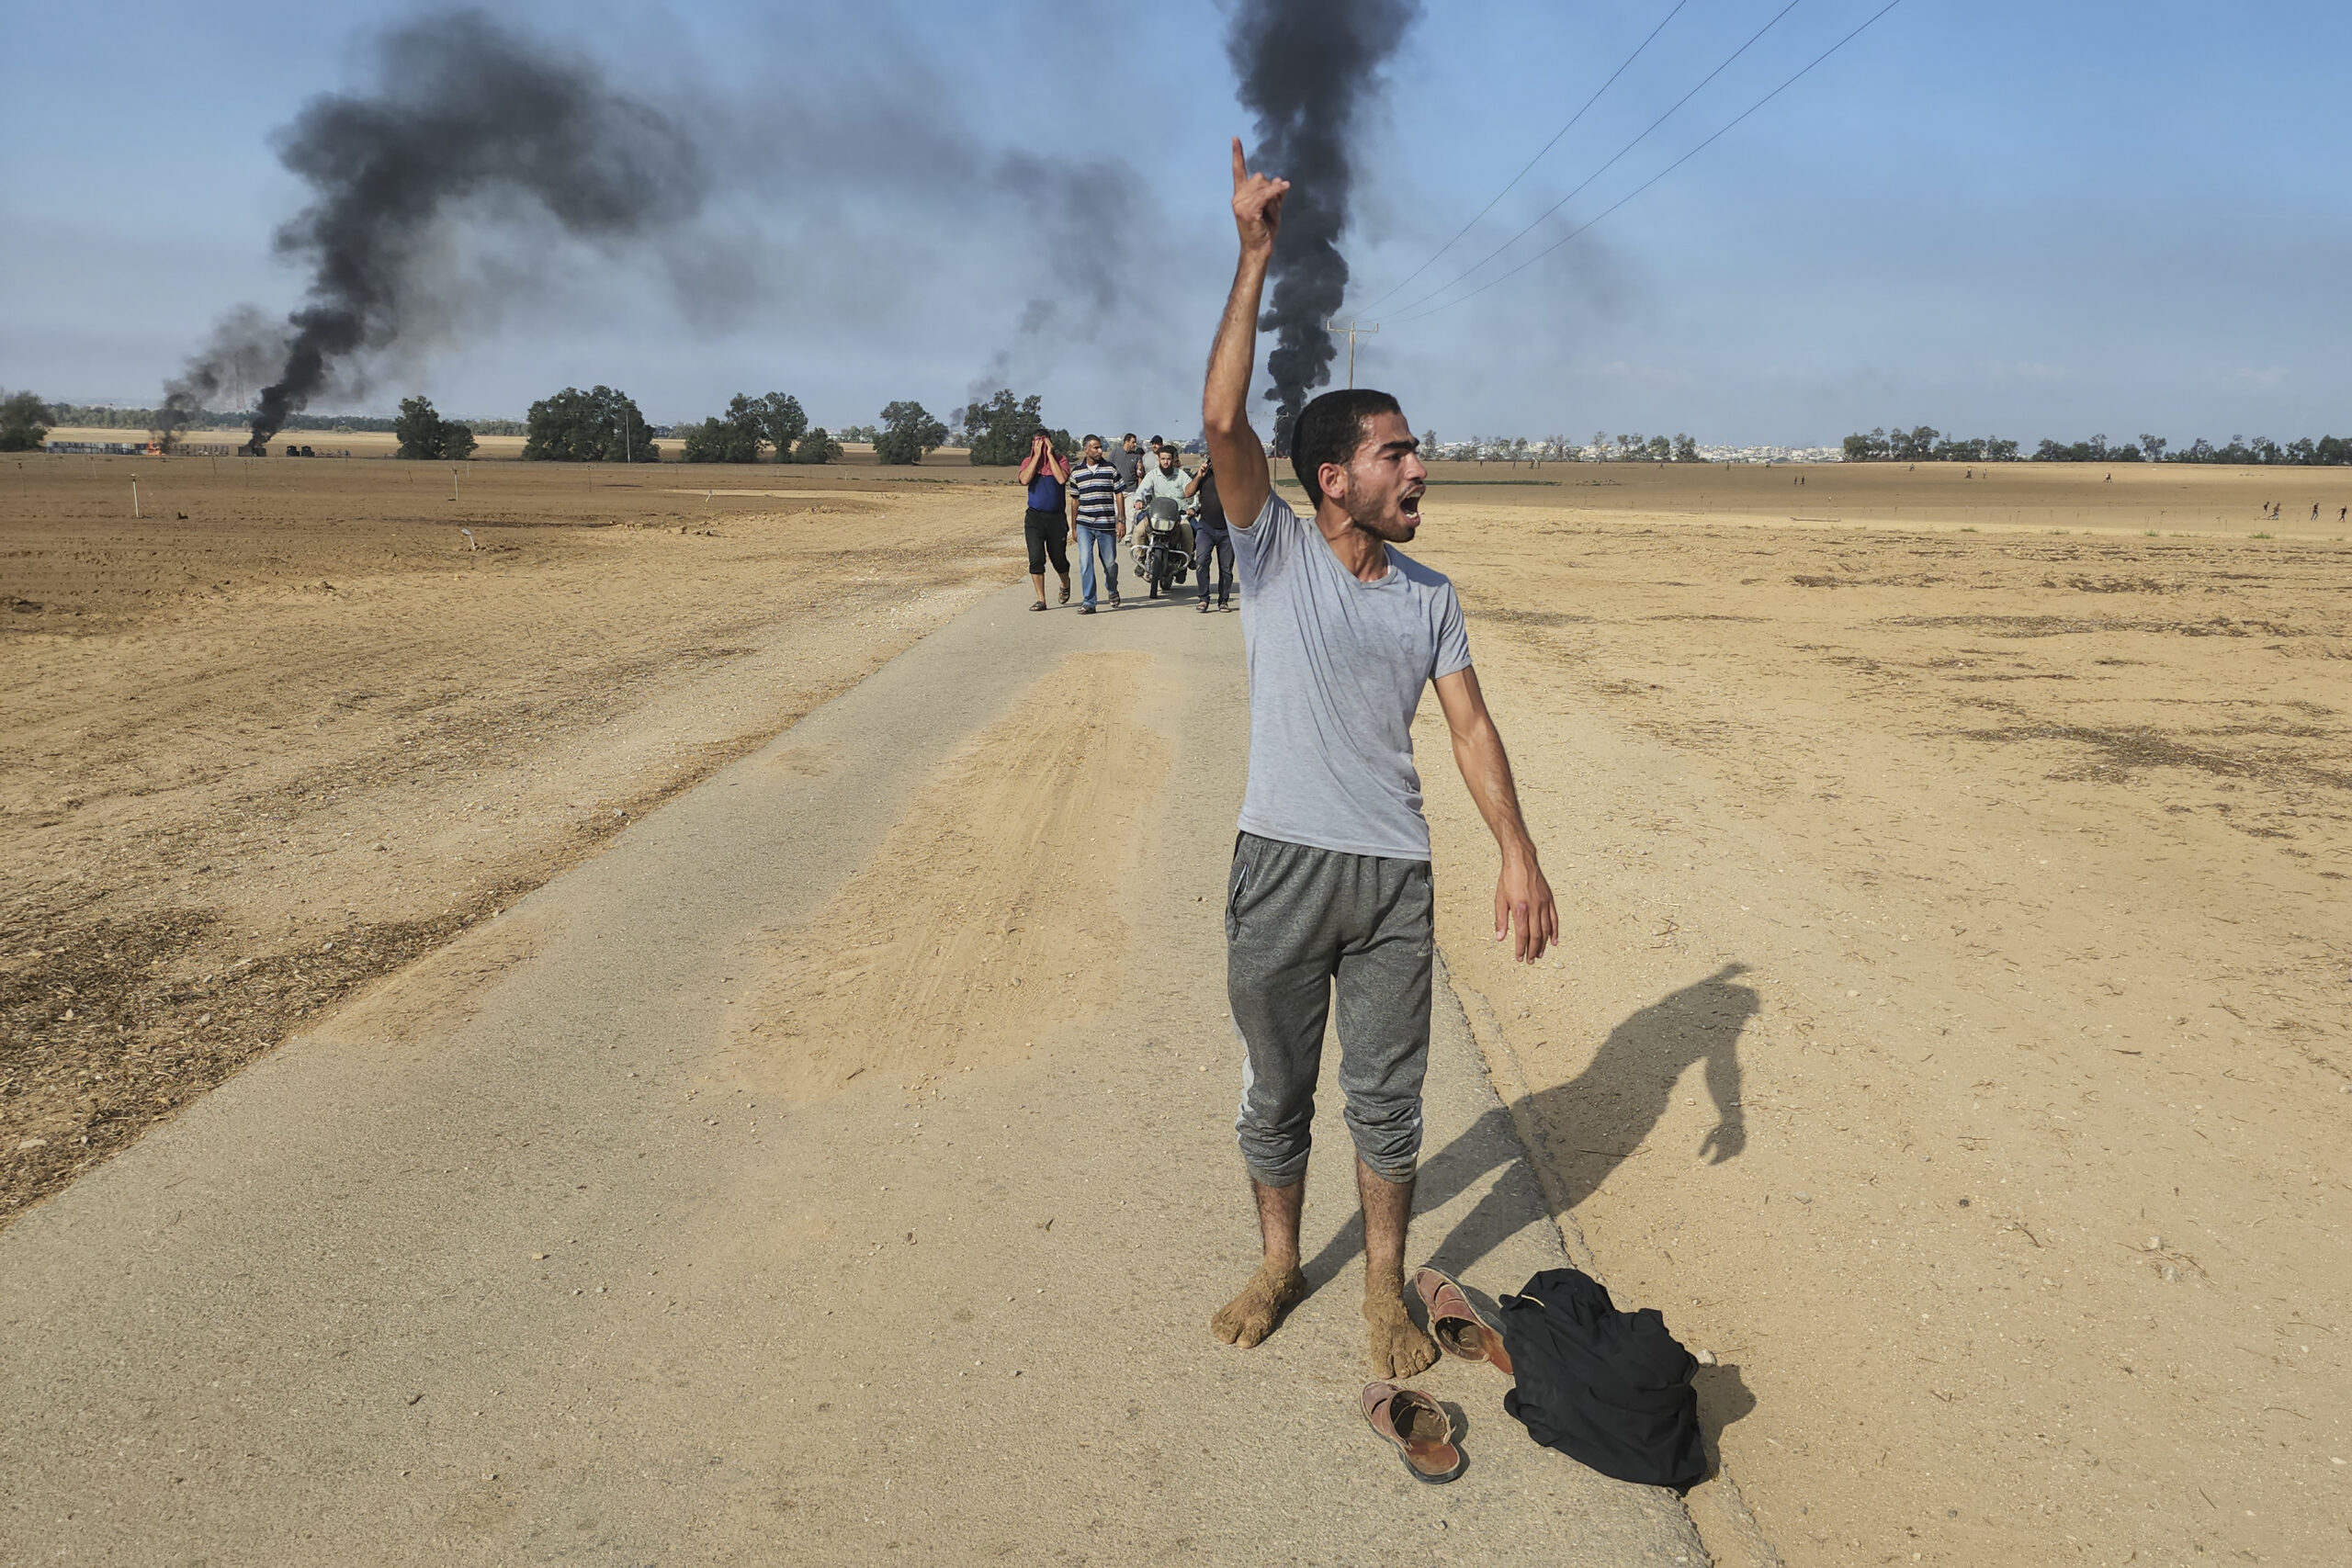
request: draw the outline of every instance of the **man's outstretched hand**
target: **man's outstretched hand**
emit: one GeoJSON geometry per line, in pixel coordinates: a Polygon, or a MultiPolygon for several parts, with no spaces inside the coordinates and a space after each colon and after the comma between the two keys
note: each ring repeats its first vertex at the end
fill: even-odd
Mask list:
{"type": "Polygon", "coordinates": [[[1271,254],[1281,220],[1282,204],[1291,184],[1286,180],[1248,172],[1241,141],[1238,137],[1232,140],[1233,209],[1243,253],[1261,256],[1271,254]]]}
{"type": "Polygon", "coordinates": [[[1495,898],[1496,941],[1512,939],[1512,957],[1521,962],[1533,963],[1558,941],[1559,920],[1552,892],[1539,866],[1532,861],[1506,861],[1498,884],[1495,898]]]}

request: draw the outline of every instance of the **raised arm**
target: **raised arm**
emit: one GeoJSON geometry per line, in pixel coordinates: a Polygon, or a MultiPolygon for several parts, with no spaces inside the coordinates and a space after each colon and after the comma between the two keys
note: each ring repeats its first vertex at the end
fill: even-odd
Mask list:
{"type": "Polygon", "coordinates": [[[1035,478],[1040,467],[1043,449],[1038,439],[1034,434],[1029,450],[1018,470],[1020,480],[1025,485],[1035,478]]]}
{"type": "Polygon", "coordinates": [[[1240,140],[1232,141],[1233,210],[1239,241],[1240,259],[1208,363],[1203,407],[1204,434],[1230,526],[1246,529],[1254,524],[1272,488],[1264,448],[1247,420],[1249,390],[1254,365],[1256,323],[1288,181],[1248,172],[1240,140]]]}

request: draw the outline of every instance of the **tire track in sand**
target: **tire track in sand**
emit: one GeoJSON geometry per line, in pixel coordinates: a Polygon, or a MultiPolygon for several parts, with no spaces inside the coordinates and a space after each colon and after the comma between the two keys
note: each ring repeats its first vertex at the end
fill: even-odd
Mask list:
{"type": "Polygon", "coordinates": [[[1028,688],[1007,716],[980,733],[933,774],[872,857],[807,925],[789,932],[729,1022],[740,1070],[802,1100],[830,1095],[857,1079],[893,1075],[910,1088],[927,1075],[1020,1056],[1042,1032],[1094,1017],[1130,942],[1117,891],[1140,857],[1142,819],[1169,776],[1169,744],[1132,717],[1148,688],[1154,660],[1145,653],[1071,653],[1028,688]]]}

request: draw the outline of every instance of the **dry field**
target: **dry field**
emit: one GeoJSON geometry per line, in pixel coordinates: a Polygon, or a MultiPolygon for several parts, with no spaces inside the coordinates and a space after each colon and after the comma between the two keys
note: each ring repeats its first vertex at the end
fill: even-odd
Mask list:
{"type": "Polygon", "coordinates": [[[2352,1549],[2352,1280],[2346,1230],[2352,1095],[2352,556],[2333,514],[2352,497],[2352,473],[1936,472],[1871,470],[1600,471],[1509,492],[1438,491],[1421,554],[1454,575],[1566,919],[1565,961],[1515,971],[1485,942],[1492,848],[1451,770],[1430,764],[1444,950],[1500,1080],[1522,1079],[1558,1204],[1572,1206],[1621,1302],[1652,1304],[1728,1365],[1702,1373],[1702,1406],[1766,1531],[1790,1563],[2342,1562],[2352,1549]]]}
{"type": "Polygon", "coordinates": [[[0,461],[0,1224],[355,988],[437,944],[584,854],[627,820],[785,727],[1012,572],[1007,489],[979,488],[974,470],[893,479],[845,470],[575,468],[481,463],[451,496],[448,468],[379,462],[40,457],[0,461]],[[679,489],[685,475],[770,494],[706,498],[679,489]],[[145,520],[129,515],[133,472],[145,520]]]}
{"type": "MultiPolygon", "coordinates": [[[[1444,467],[1419,554],[1455,576],[1567,922],[1566,953],[1535,971],[1511,970],[1481,938],[1492,852],[1433,733],[1425,733],[1446,955],[1497,1076],[1541,1141],[1549,1190],[1588,1234],[1612,1288],[1722,1356],[1702,1394],[1732,1470],[1787,1562],[2336,1561],[2352,1551],[2352,1272],[2344,1263],[2352,1059],[2344,1020],[2352,957],[2352,563],[2345,471],[1744,468],[1444,467]]],[[[0,466],[0,1218],[57,1186],[366,981],[430,949],[808,709],[1019,568],[1013,491],[953,459],[934,471],[471,468],[351,463],[41,458],[0,466]]]]}

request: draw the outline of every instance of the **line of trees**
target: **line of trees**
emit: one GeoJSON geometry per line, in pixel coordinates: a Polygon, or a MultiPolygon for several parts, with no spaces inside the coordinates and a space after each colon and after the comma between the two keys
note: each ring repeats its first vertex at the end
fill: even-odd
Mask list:
{"type": "MultiPolygon", "coordinates": [[[[159,412],[152,409],[62,403],[50,405],[50,426],[152,431],[159,428],[159,412]]],[[[323,428],[339,433],[398,434],[401,416],[335,415],[300,418],[294,423],[298,428],[323,428]]],[[[197,430],[243,430],[251,423],[252,412],[219,410],[198,410],[186,415],[180,428],[197,430]]],[[[525,422],[494,417],[470,419],[465,423],[474,434],[509,435],[527,434],[525,422]]],[[[184,418],[175,411],[171,417],[177,422],[184,418]]]]}
{"type": "Polygon", "coordinates": [[[9,393],[0,390],[0,452],[37,451],[41,447],[49,430],[56,423],[51,409],[30,391],[9,393]]]}
{"type": "Polygon", "coordinates": [[[1875,461],[1928,461],[2003,462],[2018,460],[2019,449],[2018,441],[1992,436],[1975,437],[1947,436],[1932,427],[1922,425],[1910,430],[1876,428],[1868,434],[1849,434],[1843,443],[1845,460],[1854,462],[1875,461]]]}
{"type": "MultiPolygon", "coordinates": [[[[2164,462],[2238,465],[2332,466],[2352,465],[2352,437],[2301,438],[2283,446],[2266,437],[2233,436],[2221,447],[2201,437],[2184,449],[2173,450],[2167,437],[2143,433],[2136,440],[2111,444],[2103,433],[2072,444],[2043,438],[2027,461],[2110,464],[2164,462]]],[[[1909,430],[1879,428],[1846,436],[1843,446],[1847,461],[1929,461],[2006,462],[2020,460],[2020,444],[2013,439],[1951,437],[1923,424],[1909,430]]]]}
{"type": "Polygon", "coordinates": [[[469,424],[443,420],[428,399],[419,396],[402,400],[393,431],[400,441],[396,455],[400,458],[425,460],[460,460],[470,457],[480,444],[469,424]]]}

